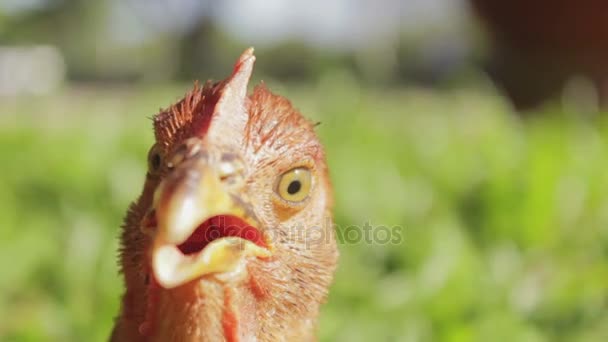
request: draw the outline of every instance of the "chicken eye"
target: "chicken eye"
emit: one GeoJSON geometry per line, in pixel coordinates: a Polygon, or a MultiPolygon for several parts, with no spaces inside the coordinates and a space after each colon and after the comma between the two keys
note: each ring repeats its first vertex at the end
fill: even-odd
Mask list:
{"type": "Polygon", "coordinates": [[[311,186],[311,174],[309,169],[302,167],[298,167],[286,172],[280,176],[277,188],[278,195],[284,200],[292,202],[300,202],[307,198],[309,194],[311,186]]]}
{"type": "Polygon", "coordinates": [[[162,166],[163,161],[162,152],[159,146],[155,144],[150,150],[148,154],[148,164],[149,172],[153,174],[159,172],[162,166]]]}

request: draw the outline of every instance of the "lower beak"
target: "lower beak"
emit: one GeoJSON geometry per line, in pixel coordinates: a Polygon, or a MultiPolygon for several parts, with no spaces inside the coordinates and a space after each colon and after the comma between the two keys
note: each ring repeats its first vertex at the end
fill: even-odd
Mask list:
{"type": "MultiPolygon", "coordinates": [[[[217,170],[211,167],[202,158],[189,161],[170,173],[161,183],[155,193],[154,204],[155,220],[157,224],[152,250],[152,268],[155,278],[160,285],[166,288],[173,288],[208,274],[229,272],[237,268],[243,259],[248,256],[264,258],[271,256],[271,252],[261,234],[257,220],[250,214],[246,204],[237,197],[229,193],[217,170]],[[205,223],[219,215],[228,216],[241,223],[235,226],[223,227],[220,234],[213,237],[206,237],[202,250],[192,254],[186,254],[178,247],[190,240],[196,230],[205,230],[205,223]],[[263,238],[255,240],[242,233],[244,228],[255,229],[255,235],[263,238]]],[[[209,232],[203,231],[199,234],[206,234],[209,232]]]]}

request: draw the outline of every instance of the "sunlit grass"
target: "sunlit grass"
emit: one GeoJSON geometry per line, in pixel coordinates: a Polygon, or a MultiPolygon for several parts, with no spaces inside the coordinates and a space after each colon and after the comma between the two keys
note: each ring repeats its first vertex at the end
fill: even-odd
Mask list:
{"type": "MultiPolygon", "coordinates": [[[[608,125],[603,119],[584,120],[559,112],[526,120],[513,116],[507,105],[494,95],[475,91],[444,91],[440,93],[417,89],[383,91],[363,89],[347,78],[334,77],[314,87],[280,87],[307,116],[322,122],[318,129],[326,146],[336,195],[336,217],[339,229],[366,223],[401,228],[402,240],[399,244],[358,243],[341,245],[340,269],[319,323],[322,340],[369,341],[374,340],[435,341],[601,341],[608,335],[608,125]]],[[[122,289],[116,258],[118,228],[128,203],[137,197],[144,177],[146,152],[152,141],[150,116],[182,95],[186,87],[180,87],[105,91],[97,89],[68,90],[55,96],[1,101],[0,113],[0,340],[36,341],[45,340],[99,341],[108,339],[122,289]]]]}

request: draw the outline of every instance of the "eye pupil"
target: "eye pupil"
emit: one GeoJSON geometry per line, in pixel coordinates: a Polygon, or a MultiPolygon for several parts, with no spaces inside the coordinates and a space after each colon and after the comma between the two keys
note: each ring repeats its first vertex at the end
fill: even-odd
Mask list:
{"type": "Polygon", "coordinates": [[[159,154],[157,153],[156,153],[151,156],[151,165],[153,170],[157,170],[160,168],[161,164],[161,158],[159,154]]]}
{"type": "Polygon", "coordinates": [[[299,192],[302,186],[301,182],[297,180],[295,180],[290,183],[287,189],[287,192],[291,195],[293,195],[299,192]]]}

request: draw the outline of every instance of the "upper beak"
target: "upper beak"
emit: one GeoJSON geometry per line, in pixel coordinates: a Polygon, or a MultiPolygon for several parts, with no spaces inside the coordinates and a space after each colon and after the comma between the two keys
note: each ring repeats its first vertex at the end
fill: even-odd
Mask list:
{"type": "Polygon", "coordinates": [[[236,233],[210,238],[199,253],[186,255],[177,247],[189,239],[204,222],[219,215],[227,215],[237,218],[251,229],[259,229],[259,223],[247,207],[248,205],[237,196],[231,193],[225,183],[226,176],[221,167],[213,167],[205,156],[195,156],[177,166],[159,185],[154,196],[154,206],[157,226],[152,249],[152,269],[157,282],[165,288],[172,288],[211,273],[224,273],[235,269],[245,256],[269,257],[271,252],[267,243],[257,244],[236,231],[240,227],[231,227],[236,233]]]}

